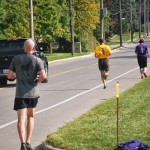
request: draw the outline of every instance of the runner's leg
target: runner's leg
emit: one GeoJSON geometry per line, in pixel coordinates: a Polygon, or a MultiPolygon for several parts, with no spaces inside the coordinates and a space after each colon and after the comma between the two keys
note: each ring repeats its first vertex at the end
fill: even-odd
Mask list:
{"type": "Polygon", "coordinates": [[[25,139],[26,131],[25,133],[26,127],[25,127],[26,113],[26,108],[22,109],[17,110],[18,122],[17,124],[18,132],[20,139],[21,143],[25,143],[25,139]]]}
{"type": "Polygon", "coordinates": [[[34,116],[35,108],[28,108],[27,111],[27,135],[26,142],[30,144],[31,140],[31,138],[34,126],[34,116]]]}
{"type": "Polygon", "coordinates": [[[104,77],[105,71],[103,70],[99,71],[101,72],[101,79],[104,85],[104,87],[106,87],[105,78],[104,77]]]}

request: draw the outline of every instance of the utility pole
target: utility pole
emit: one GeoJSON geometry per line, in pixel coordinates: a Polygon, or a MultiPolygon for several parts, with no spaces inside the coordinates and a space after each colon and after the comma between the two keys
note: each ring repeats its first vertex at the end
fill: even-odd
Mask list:
{"type": "Polygon", "coordinates": [[[144,36],[146,36],[146,0],[144,0],[144,36]]]}
{"type": "Polygon", "coordinates": [[[30,38],[34,39],[34,31],[33,18],[33,1],[31,0],[29,0],[30,12],[30,38]]]}
{"type": "Polygon", "coordinates": [[[131,42],[133,42],[133,25],[132,12],[132,5],[131,0],[130,1],[130,32],[131,38],[131,42]]]}
{"type": "Polygon", "coordinates": [[[139,38],[141,38],[141,0],[139,0],[139,38]]]}
{"type": "Polygon", "coordinates": [[[120,29],[120,47],[122,47],[122,13],[121,4],[121,0],[119,0],[119,15],[120,29]]]}
{"type": "Polygon", "coordinates": [[[100,3],[100,38],[103,38],[104,36],[104,22],[103,9],[103,0],[101,0],[100,3]]]}
{"type": "Polygon", "coordinates": [[[147,36],[149,36],[149,0],[147,2],[147,14],[146,12],[147,16],[147,36]]]}
{"type": "Polygon", "coordinates": [[[73,21],[72,8],[72,0],[69,0],[69,4],[70,16],[70,25],[71,39],[71,50],[73,56],[74,54],[74,27],[73,29],[74,25],[73,27],[73,21]]]}

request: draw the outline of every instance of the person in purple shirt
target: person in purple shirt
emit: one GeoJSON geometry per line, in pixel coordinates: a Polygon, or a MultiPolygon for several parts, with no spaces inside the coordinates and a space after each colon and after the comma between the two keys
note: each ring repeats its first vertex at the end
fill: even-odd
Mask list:
{"type": "Polygon", "coordinates": [[[135,50],[136,55],[137,53],[137,58],[138,64],[140,68],[141,78],[142,79],[145,77],[147,77],[147,73],[146,75],[147,69],[147,60],[148,52],[148,48],[146,44],[144,44],[144,38],[140,38],[139,43],[136,47],[135,50]]]}

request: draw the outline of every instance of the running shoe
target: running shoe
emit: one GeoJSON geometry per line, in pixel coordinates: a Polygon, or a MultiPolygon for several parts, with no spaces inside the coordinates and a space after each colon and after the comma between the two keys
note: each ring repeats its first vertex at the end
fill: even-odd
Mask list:
{"type": "Polygon", "coordinates": [[[27,150],[26,145],[27,144],[23,143],[22,142],[20,150],[27,150]]]}
{"type": "Polygon", "coordinates": [[[26,146],[27,150],[33,150],[33,149],[30,144],[26,142],[26,146]]]}
{"type": "Polygon", "coordinates": [[[144,76],[147,77],[147,75],[148,74],[144,73],[144,76]]]}

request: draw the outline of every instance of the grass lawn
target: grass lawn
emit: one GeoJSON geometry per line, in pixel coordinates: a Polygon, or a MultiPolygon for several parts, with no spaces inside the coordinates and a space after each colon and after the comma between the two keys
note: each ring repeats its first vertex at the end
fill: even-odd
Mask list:
{"type": "MultiPolygon", "coordinates": [[[[112,38],[111,39],[107,44],[117,44],[118,43],[119,45],[120,41],[120,35],[116,35],[112,38]]],[[[126,33],[128,34],[122,34],[122,41],[125,42],[129,42],[129,44],[131,40],[131,36],[130,33],[126,33]]],[[[138,39],[138,33],[136,32],[134,32],[134,38],[137,39],[138,39]]]]}
{"type": "MultiPolygon", "coordinates": [[[[122,40],[125,41],[131,40],[130,39],[130,34],[123,34],[122,36],[122,40]]],[[[120,40],[120,36],[118,35],[117,35],[113,37],[114,42],[115,41],[119,41],[120,40]]]]}
{"type": "Polygon", "coordinates": [[[81,53],[74,53],[74,56],[70,53],[55,53],[49,54],[51,53],[45,53],[46,56],[49,62],[50,61],[61,59],[69,58],[79,56],[86,55],[90,54],[88,53],[83,52],[81,53]]]}
{"type": "MultiPolygon", "coordinates": [[[[107,100],[108,101],[103,102],[95,107],[85,114],[71,122],[67,123],[63,127],[58,129],[58,131],[48,136],[46,142],[50,145],[64,149],[69,150],[112,150],[116,149],[117,141],[117,135],[116,119],[117,121],[116,108],[117,103],[116,96],[112,98],[107,100]]],[[[120,94],[119,103],[119,139],[120,143],[125,142],[132,139],[137,139],[142,141],[146,144],[150,145],[150,87],[150,77],[147,78],[138,83],[134,86],[123,93],[120,94]]]]}

